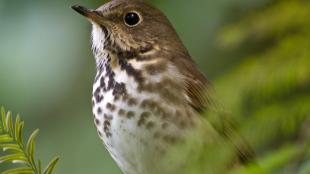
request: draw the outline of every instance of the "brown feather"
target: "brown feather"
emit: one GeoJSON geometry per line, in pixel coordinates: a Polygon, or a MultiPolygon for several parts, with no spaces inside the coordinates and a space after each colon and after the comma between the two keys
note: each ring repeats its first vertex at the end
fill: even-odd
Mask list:
{"type": "Polygon", "coordinates": [[[216,111],[212,114],[216,115],[215,121],[210,121],[219,134],[228,139],[233,145],[236,149],[237,157],[238,162],[242,163],[246,163],[253,162],[255,157],[255,153],[247,142],[241,135],[238,131],[238,128],[236,124],[228,114],[224,113],[222,108],[220,104],[215,100],[213,88],[210,82],[199,70],[196,64],[192,60],[189,56],[185,56],[184,58],[180,58],[176,63],[177,67],[182,69],[182,74],[184,79],[185,85],[185,90],[187,94],[188,98],[188,102],[195,110],[201,114],[205,111],[216,111]]]}
{"type": "Polygon", "coordinates": [[[187,95],[187,101],[197,112],[201,113],[206,110],[211,108],[211,105],[215,103],[212,94],[212,88],[211,84],[207,78],[200,72],[197,66],[188,54],[189,53],[184,53],[180,55],[178,59],[173,60],[173,64],[175,64],[182,74],[184,83],[185,85],[185,91],[187,95]]]}

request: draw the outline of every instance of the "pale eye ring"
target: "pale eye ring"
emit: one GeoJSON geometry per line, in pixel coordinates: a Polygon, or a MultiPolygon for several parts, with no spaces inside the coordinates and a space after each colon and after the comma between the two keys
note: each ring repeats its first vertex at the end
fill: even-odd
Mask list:
{"type": "Polygon", "coordinates": [[[136,26],[141,22],[141,18],[139,14],[137,12],[131,11],[132,12],[127,12],[124,16],[124,21],[127,26],[132,27],[136,26]]]}

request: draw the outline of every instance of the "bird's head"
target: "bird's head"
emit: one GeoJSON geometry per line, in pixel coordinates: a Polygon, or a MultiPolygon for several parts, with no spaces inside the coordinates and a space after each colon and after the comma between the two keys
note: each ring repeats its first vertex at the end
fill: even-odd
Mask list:
{"type": "Polygon", "coordinates": [[[92,37],[92,41],[94,53],[97,54],[104,50],[108,50],[117,53],[123,52],[132,58],[137,57],[141,58],[141,56],[137,56],[160,50],[162,53],[167,52],[171,49],[176,52],[185,50],[175,31],[169,21],[161,11],[148,4],[142,0],[112,0],[95,10],[86,8],[78,5],[71,7],[86,18],[93,24],[92,37]]]}

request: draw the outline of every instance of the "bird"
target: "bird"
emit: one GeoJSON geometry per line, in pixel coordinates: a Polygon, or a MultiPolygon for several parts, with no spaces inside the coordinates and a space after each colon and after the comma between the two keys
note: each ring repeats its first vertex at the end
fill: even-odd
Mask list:
{"type": "MultiPolygon", "coordinates": [[[[168,18],[157,8],[142,0],[112,0],[96,9],[91,9],[78,5],[71,6],[74,10],[88,19],[92,26],[91,39],[93,55],[96,63],[96,72],[92,94],[92,110],[97,131],[106,148],[124,174],[164,174],[187,173],[186,166],[190,159],[195,159],[195,150],[199,154],[199,147],[206,148],[210,144],[215,145],[219,142],[223,142],[223,137],[229,138],[231,127],[218,129],[202,116],[204,111],[215,108],[216,103],[212,94],[212,84],[200,70],[190,55],[168,18]]],[[[252,150],[242,150],[239,139],[232,143],[236,148],[236,156],[241,157],[241,161],[250,159],[252,155],[252,150]]],[[[210,168],[200,173],[214,173],[210,168]]]]}

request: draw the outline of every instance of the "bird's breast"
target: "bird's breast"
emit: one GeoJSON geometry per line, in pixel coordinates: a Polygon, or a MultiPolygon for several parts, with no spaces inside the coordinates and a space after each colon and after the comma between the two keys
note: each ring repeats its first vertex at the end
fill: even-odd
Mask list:
{"type": "Polygon", "coordinates": [[[93,95],[92,99],[93,105],[93,112],[95,119],[95,123],[100,137],[103,141],[107,149],[123,171],[128,174],[148,174],[154,168],[153,164],[164,156],[166,148],[179,142],[187,129],[193,126],[194,120],[191,111],[186,103],[178,102],[171,102],[167,99],[183,96],[182,91],[168,92],[172,84],[166,78],[165,86],[160,85],[162,81],[152,83],[147,81],[151,79],[154,81],[161,80],[160,77],[146,79],[141,75],[131,71],[135,71],[134,67],[127,69],[129,65],[122,65],[112,68],[106,63],[97,74],[93,88],[93,95]],[[143,79],[146,85],[142,89],[140,81],[143,79]],[[148,89],[152,86],[156,86],[152,90],[148,89]]]}

